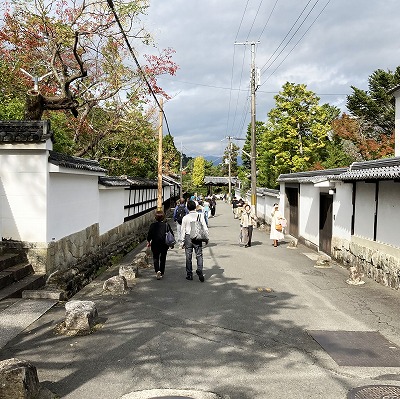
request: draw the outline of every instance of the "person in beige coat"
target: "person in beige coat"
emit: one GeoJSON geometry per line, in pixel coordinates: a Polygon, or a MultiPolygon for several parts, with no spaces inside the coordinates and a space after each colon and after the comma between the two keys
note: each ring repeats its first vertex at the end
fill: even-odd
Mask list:
{"type": "Polygon", "coordinates": [[[249,204],[245,204],[243,211],[241,216],[240,223],[242,227],[242,241],[245,245],[244,244],[245,248],[250,247],[251,247],[251,243],[253,230],[257,225],[257,219],[249,204]]]}

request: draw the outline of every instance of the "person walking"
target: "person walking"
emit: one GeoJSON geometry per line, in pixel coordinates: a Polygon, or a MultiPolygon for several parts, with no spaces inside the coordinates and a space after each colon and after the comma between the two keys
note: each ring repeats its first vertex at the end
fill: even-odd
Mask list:
{"type": "Polygon", "coordinates": [[[203,203],[203,212],[205,221],[208,227],[208,222],[210,210],[210,205],[209,198],[205,198],[204,202],[203,203]]]}
{"type": "Polygon", "coordinates": [[[211,217],[215,217],[216,209],[216,199],[215,195],[213,195],[210,200],[210,207],[211,213],[211,217]]]}
{"type": "Polygon", "coordinates": [[[176,223],[177,236],[177,240],[175,241],[180,242],[181,240],[181,226],[183,217],[189,212],[186,206],[185,200],[184,198],[180,198],[179,203],[175,208],[173,215],[173,219],[176,223]]]}
{"type": "Polygon", "coordinates": [[[250,247],[251,247],[251,243],[253,230],[257,225],[257,219],[249,204],[246,204],[242,213],[240,222],[242,230],[242,244],[243,242],[245,248],[250,247]]]}
{"type": "Polygon", "coordinates": [[[150,225],[147,236],[147,246],[150,247],[153,255],[154,270],[155,270],[157,280],[160,280],[164,275],[166,262],[167,252],[169,248],[165,241],[165,236],[168,228],[171,232],[173,234],[172,230],[170,226],[165,220],[165,213],[161,210],[157,210],[155,213],[155,221],[150,225]]]}
{"type": "Polygon", "coordinates": [[[193,240],[190,237],[191,226],[191,222],[196,221],[198,217],[202,225],[205,230],[208,231],[208,228],[205,222],[203,213],[198,213],[196,210],[196,202],[189,200],[187,206],[189,213],[184,217],[182,221],[181,232],[181,242],[182,248],[185,248],[186,264],[186,280],[193,280],[192,256],[194,251],[196,255],[196,259],[197,265],[196,273],[198,276],[200,281],[204,283],[203,265],[203,261],[202,242],[193,240]]]}
{"type": "Polygon", "coordinates": [[[270,239],[274,241],[273,242],[274,247],[275,247],[279,246],[278,241],[284,239],[284,237],[282,225],[282,221],[285,220],[279,210],[279,206],[276,202],[273,206],[273,210],[271,214],[272,218],[271,220],[270,239]],[[279,226],[281,226],[280,228],[279,230],[279,226]]]}

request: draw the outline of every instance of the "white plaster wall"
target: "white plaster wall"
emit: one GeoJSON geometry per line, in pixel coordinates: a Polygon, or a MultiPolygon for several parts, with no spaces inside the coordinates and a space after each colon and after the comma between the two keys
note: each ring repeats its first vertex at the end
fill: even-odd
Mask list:
{"type": "Polygon", "coordinates": [[[396,100],[395,105],[395,155],[396,157],[400,156],[400,90],[397,90],[394,94],[396,100]]]}
{"type": "Polygon", "coordinates": [[[336,182],[335,186],[336,188],[336,193],[333,198],[333,217],[332,236],[345,239],[350,241],[351,237],[351,221],[353,209],[352,202],[352,189],[353,185],[348,183],[336,182]]]}
{"type": "Polygon", "coordinates": [[[362,182],[356,182],[355,216],[354,235],[369,239],[374,239],[374,224],[375,202],[375,184],[368,183],[362,182]]]}
{"type": "Polygon", "coordinates": [[[302,184],[300,188],[299,209],[299,235],[319,247],[319,199],[320,189],[315,187],[311,184],[302,184]]]}
{"type": "MultiPolygon", "coordinates": [[[[257,204],[256,202],[257,214],[257,218],[264,220],[266,220],[266,198],[265,196],[257,195],[256,198],[257,204]]],[[[250,204],[251,202],[251,197],[250,195],[246,195],[246,199],[250,204]]]]}
{"type": "Polygon", "coordinates": [[[98,175],[73,174],[67,173],[50,173],[49,185],[48,210],[48,223],[47,242],[56,241],[66,236],[84,229],[98,222],[99,206],[98,175]]]}
{"type": "Polygon", "coordinates": [[[8,239],[37,242],[46,242],[46,222],[47,170],[47,163],[48,165],[46,146],[45,142],[37,145],[16,145],[12,147],[2,146],[0,156],[0,169],[1,183],[0,200],[2,237],[8,239]]]}
{"type": "Polygon", "coordinates": [[[400,183],[396,183],[392,181],[380,181],[379,186],[378,213],[377,235],[376,240],[380,242],[393,245],[400,248],[400,228],[398,224],[400,220],[400,183]]]}
{"type": "Polygon", "coordinates": [[[99,186],[99,233],[100,235],[124,223],[124,188],[122,187],[115,188],[111,187],[103,187],[99,186]]]}

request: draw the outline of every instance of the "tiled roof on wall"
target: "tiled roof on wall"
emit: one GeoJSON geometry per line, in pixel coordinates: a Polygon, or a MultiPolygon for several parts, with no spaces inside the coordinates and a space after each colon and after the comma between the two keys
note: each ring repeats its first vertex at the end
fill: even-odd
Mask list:
{"type": "Polygon", "coordinates": [[[270,196],[279,197],[280,193],[280,191],[278,190],[267,188],[257,187],[256,190],[257,194],[263,195],[266,196],[270,196]]]}
{"type": "Polygon", "coordinates": [[[383,159],[359,162],[355,162],[348,168],[342,168],[311,171],[285,174],[281,174],[278,179],[277,182],[311,183],[315,184],[323,181],[332,180],[340,181],[363,180],[389,180],[400,179],[400,157],[394,157],[383,159]]]}
{"type": "Polygon", "coordinates": [[[334,180],[385,180],[400,179],[400,157],[391,158],[360,162],[355,162],[349,167],[347,171],[336,177],[334,180]]]}
{"type": "Polygon", "coordinates": [[[347,171],[347,168],[337,168],[333,169],[329,169],[310,171],[293,173],[283,174],[280,175],[277,180],[279,182],[285,182],[306,183],[312,183],[314,184],[323,181],[330,180],[334,177],[343,173],[347,171]]]}
{"type": "Polygon", "coordinates": [[[45,120],[38,121],[0,121],[0,144],[10,143],[29,142],[29,143],[36,142],[44,142],[49,139],[53,140],[53,134],[50,128],[50,122],[45,120]]]}
{"type": "Polygon", "coordinates": [[[157,181],[149,179],[133,177],[123,176],[118,177],[114,176],[100,176],[99,179],[99,184],[109,187],[128,187],[133,186],[154,188],[158,186],[157,181]]]}
{"type": "MultiPolygon", "coordinates": [[[[229,177],[221,177],[209,176],[205,176],[204,180],[204,184],[218,185],[219,184],[224,185],[228,185],[229,181],[229,177]]],[[[236,183],[238,179],[235,177],[231,177],[231,184],[236,184],[236,183]]]]}
{"type": "Polygon", "coordinates": [[[85,170],[95,172],[100,172],[105,173],[108,171],[101,167],[98,161],[76,157],[71,156],[59,153],[53,151],[49,151],[49,157],[48,159],[49,163],[59,166],[67,168],[85,170]]]}

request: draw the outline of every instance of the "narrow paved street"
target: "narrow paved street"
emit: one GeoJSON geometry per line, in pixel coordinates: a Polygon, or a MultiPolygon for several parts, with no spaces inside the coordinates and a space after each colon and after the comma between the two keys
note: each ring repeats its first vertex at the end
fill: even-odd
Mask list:
{"type": "Polygon", "coordinates": [[[370,385],[400,385],[400,352],[399,293],[380,286],[366,278],[363,286],[347,285],[348,271],[334,263],[331,268],[315,268],[317,254],[304,246],[289,250],[287,242],[274,249],[265,231],[255,230],[251,249],[238,246],[239,226],[227,204],[218,201],[216,216],[210,220],[210,244],[204,248],[205,282],[201,284],[196,276],[192,282],[185,279],[184,252],[176,247],[168,253],[165,278],[158,281],[150,270],[144,272],[126,296],[112,297],[100,293],[104,275],[80,292],[75,299],[95,300],[102,325],[92,336],[67,337],[54,334],[54,327],[64,318],[64,304],[52,309],[0,351],[1,359],[13,357],[29,360],[37,367],[40,381],[53,392],[63,398],[74,399],[105,398],[109,399],[132,398],[135,391],[155,389],[193,390],[214,393],[226,399],[285,398],[299,399],[310,398],[344,399],[352,388],[370,385]],[[345,339],[331,346],[338,357],[340,365],[311,336],[326,331],[353,331],[357,339],[367,332],[380,332],[383,337],[392,342],[386,349],[393,354],[394,361],[389,365],[390,355],[382,359],[376,356],[377,341],[367,334],[363,341],[367,349],[345,339]]]}

